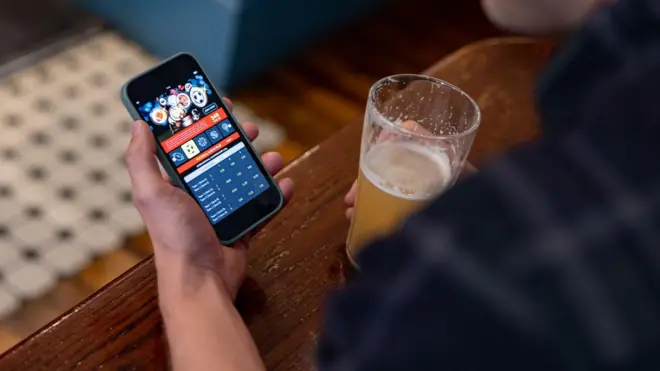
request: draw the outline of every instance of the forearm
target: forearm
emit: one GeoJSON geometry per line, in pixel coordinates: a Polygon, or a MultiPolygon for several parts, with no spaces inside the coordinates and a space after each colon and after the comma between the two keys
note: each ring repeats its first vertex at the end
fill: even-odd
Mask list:
{"type": "Polygon", "coordinates": [[[216,370],[243,370],[248,371],[265,369],[257,349],[246,326],[234,306],[231,296],[215,274],[208,271],[201,272],[176,261],[166,261],[156,258],[158,271],[159,301],[169,343],[173,369],[177,371],[216,370]]]}

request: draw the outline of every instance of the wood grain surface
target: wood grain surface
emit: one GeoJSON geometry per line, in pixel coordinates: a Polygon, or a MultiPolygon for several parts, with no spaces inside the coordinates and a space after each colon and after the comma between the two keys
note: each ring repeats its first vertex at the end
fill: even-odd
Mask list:
{"type": "MultiPolygon", "coordinates": [[[[314,349],[322,318],[324,300],[327,294],[344,282],[349,266],[345,260],[344,245],[348,224],[344,217],[343,197],[356,175],[361,123],[358,119],[327,141],[311,150],[289,166],[282,175],[292,177],[297,183],[296,194],[291,203],[255,238],[250,255],[248,279],[239,295],[237,304],[256,342],[269,370],[313,370],[314,349]]],[[[167,367],[167,352],[160,315],[158,310],[155,274],[152,258],[148,258],[85,301],[9,351],[0,360],[0,370],[60,370],[83,369],[136,370],[161,370],[167,367]]],[[[538,124],[532,103],[533,80],[544,63],[551,48],[551,44],[521,39],[498,39],[463,48],[426,72],[457,84],[474,97],[482,107],[483,121],[471,158],[479,164],[504,148],[530,138],[537,133],[538,124]]]]}

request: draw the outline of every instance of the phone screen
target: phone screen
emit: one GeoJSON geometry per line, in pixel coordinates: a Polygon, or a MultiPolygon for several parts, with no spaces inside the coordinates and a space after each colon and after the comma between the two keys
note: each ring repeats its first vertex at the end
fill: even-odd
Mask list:
{"type": "Polygon", "coordinates": [[[268,174],[222,100],[194,58],[185,54],[181,54],[130,81],[125,88],[126,97],[142,119],[148,123],[159,146],[159,156],[170,176],[176,176],[177,183],[188,191],[200,205],[223,242],[232,242],[277,211],[282,204],[281,194],[272,177],[268,174]]]}

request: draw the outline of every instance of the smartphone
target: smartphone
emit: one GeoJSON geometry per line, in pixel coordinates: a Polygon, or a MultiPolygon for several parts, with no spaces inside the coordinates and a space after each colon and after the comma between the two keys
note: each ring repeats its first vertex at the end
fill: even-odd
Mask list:
{"type": "Polygon", "coordinates": [[[283,204],[283,196],[275,181],[265,168],[250,142],[195,58],[182,52],[128,81],[122,88],[122,101],[133,119],[147,121],[157,144],[157,157],[169,176],[172,183],[190,194],[204,211],[221,242],[226,245],[232,244],[279,211],[283,204]]]}

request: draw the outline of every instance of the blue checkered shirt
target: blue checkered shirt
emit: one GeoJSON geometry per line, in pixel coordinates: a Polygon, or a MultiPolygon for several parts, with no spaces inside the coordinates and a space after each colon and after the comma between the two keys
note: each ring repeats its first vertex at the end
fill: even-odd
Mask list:
{"type": "Polygon", "coordinates": [[[539,102],[545,131],[541,141],[518,148],[483,167],[479,174],[461,182],[410,219],[393,235],[372,244],[359,255],[360,274],[330,298],[318,356],[321,371],[460,370],[660,370],[660,0],[624,0],[598,13],[560,49],[539,84],[539,102]]]}

